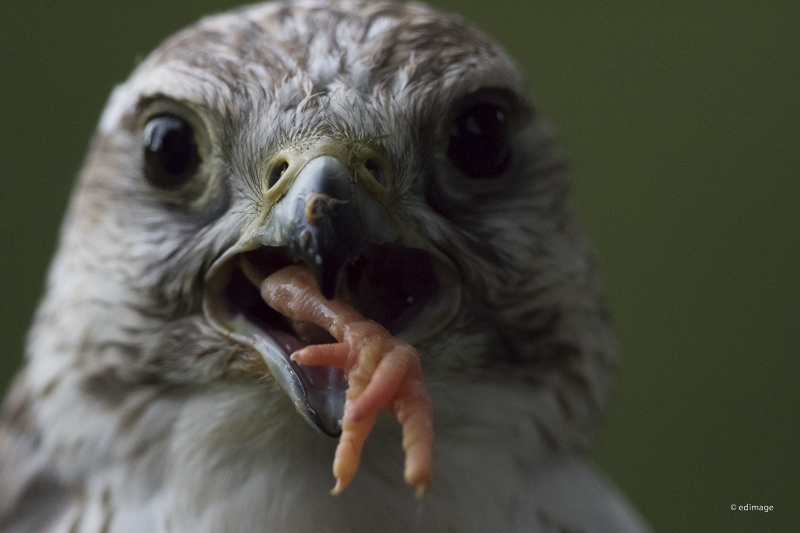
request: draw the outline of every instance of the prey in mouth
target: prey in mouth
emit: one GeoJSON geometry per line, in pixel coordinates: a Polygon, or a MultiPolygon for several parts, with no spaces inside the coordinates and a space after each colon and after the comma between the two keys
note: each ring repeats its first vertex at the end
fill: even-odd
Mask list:
{"type": "Polygon", "coordinates": [[[435,251],[424,247],[407,228],[398,224],[389,213],[367,167],[376,168],[374,159],[353,168],[326,152],[309,157],[305,151],[304,159],[295,160],[283,153],[283,172],[274,188],[280,188],[280,199],[254,232],[245,235],[211,267],[206,282],[205,313],[212,325],[237,341],[254,347],[261,355],[274,378],[290,398],[299,414],[314,428],[332,437],[340,437],[332,468],[336,479],[335,494],[344,489],[356,473],[362,448],[382,408],[394,414],[403,427],[403,446],[406,451],[405,479],[421,495],[431,478],[432,427],[431,404],[424,383],[420,357],[413,344],[440,330],[454,317],[460,301],[460,284],[454,265],[435,251]]]}
{"type": "Polygon", "coordinates": [[[339,300],[325,301],[319,292],[309,271],[301,266],[289,266],[267,277],[261,285],[262,298],[272,307],[304,324],[325,328],[338,342],[328,344],[312,344],[293,353],[290,359],[311,368],[328,368],[345,371],[349,379],[340,441],[334,458],[333,471],[337,481],[332,493],[337,494],[346,487],[356,472],[364,443],[376,420],[378,411],[384,407],[394,413],[403,427],[403,447],[406,452],[405,480],[421,494],[430,481],[433,432],[431,403],[424,384],[419,355],[413,347],[394,337],[376,322],[366,319],[352,307],[339,300]]]}

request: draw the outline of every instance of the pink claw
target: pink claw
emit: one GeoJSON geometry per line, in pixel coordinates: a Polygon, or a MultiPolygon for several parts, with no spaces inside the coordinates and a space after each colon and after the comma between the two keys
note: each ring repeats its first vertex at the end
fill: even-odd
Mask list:
{"type": "Polygon", "coordinates": [[[406,452],[405,471],[404,475],[406,482],[416,487],[416,495],[421,496],[431,480],[433,431],[431,402],[424,384],[419,355],[413,347],[392,336],[380,325],[363,317],[354,309],[340,300],[325,300],[319,292],[311,274],[305,267],[294,265],[280,270],[265,279],[261,286],[261,294],[267,304],[293,320],[313,323],[328,330],[339,343],[310,345],[291,354],[292,359],[305,365],[322,365],[340,368],[347,374],[349,383],[342,425],[342,433],[335,455],[333,471],[337,481],[332,493],[337,495],[350,483],[358,468],[361,451],[381,409],[387,409],[395,415],[403,428],[403,447],[406,452]]]}

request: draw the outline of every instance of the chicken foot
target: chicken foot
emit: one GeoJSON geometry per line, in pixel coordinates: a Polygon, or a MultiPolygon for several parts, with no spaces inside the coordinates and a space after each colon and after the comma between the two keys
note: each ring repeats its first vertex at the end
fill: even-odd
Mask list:
{"type": "Polygon", "coordinates": [[[402,427],[402,444],[406,454],[404,477],[406,482],[416,488],[416,496],[421,496],[429,484],[432,470],[432,406],[424,384],[419,355],[413,347],[394,337],[380,325],[362,316],[352,307],[340,300],[326,300],[320,293],[312,275],[305,267],[293,265],[275,272],[264,280],[260,288],[262,297],[266,303],[295,322],[315,324],[327,330],[338,342],[331,344],[312,344],[293,353],[290,359],[305,365],[324,365],[342,369],[348,377],[349,384],[342,422],[342,434],[335,453],[333,472],[337,482],[331,494],[338,494],[349,484],[358,469],[361,451],[381,409],[386,409],[395,415],[402,427]]]}

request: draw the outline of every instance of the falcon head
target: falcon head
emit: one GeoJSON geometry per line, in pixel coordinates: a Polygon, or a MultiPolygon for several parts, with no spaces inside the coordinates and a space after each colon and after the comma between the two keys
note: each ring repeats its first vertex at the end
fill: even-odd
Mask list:
{"type": "MultiPolygon", "coordinates": [[[[514,461],[535,464],[543,455],[586,449],[604,407],[613,351],[593,259],[573,215],[562,154],[551,129],[528,100],[519,71],[501,48],[465,21],[417,4],[301,1],[261,4],[205,19],[162,44],[111,94],[64,222],[61,243],[31,337],[24,383],[38,403],[36,414],[51,456],[76,477],[94,464],[161,455],[145,468],[153,469],[178,449],[241,459],[293,451],[277,441],[298,438],[330,459],[329,437],[338,435],[346,380],[338,369],[297,365],[288,356],[299,347],[332,341],[322,329],[288,320],[264,303],[257,288],[264,277],[292,263],[307,265],[325,298],[339,298],[418,349],[434,406],[436,445],[509,449],[514,461]]],[[[447,481],[447,458],[438,465],[447,481]]]]}

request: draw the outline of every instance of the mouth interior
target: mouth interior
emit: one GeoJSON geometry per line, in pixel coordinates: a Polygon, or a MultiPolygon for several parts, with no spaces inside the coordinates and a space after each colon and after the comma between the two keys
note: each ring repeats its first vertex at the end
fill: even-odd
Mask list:
{"type": "MultiPolygon", "coordinates": [[[[347,265],[339,274],[335,297],[346,302],[364,316],[380,324],[393,335],[400,335],[412,327],[422,311],[438,298],[440,286],[432,255],[422,250],[386,244],[368,247],[362,256],[347,265]]],[[[263,333],[271,337],[287,355],[310,344],[321,344],[338,342],[326,330],[314,324],[293,321],[268,306],[260,296],[260,286],[264,279],[278,270],[295,263],[287,247],[261,247],[234,256],[227,281],[221,294],[221,305],[214,306],[229,317],[240,316],[263,333]]]]}
{"type": "Polygon", "coordinates": [[[274,272],[294,263],[288,250],[284,248],[274,248],[262,247],[239,255],[234,258],[237,268],[233,268],[223,294],[224,308],[229,316],[239,315],[272,338],[287,355],[310,344],[336,343],[336,339],[322,328],[314,324],[295,322],[269,307],[260,296],[260,286],[264,279],[274,272]]]}
{"type": "MultiPolygon", "coordinates": [[[[453,317],[460,295],[453,273],[430,253],[423,250],[391,244],[369,245],[358,259],[346,265],[338,274],[335,298],[342,300],[366,317],[380,324],[392,334],[413,343],[437,330],[453,317]]],[[[291,354],[307,345],[335,343],[336,339],[325,330],[314,324],[293,321],[270,307],[261,299],[260,286],[266,277],[285,267],[296,263],[287,247],[262,247],[232,255],[209,279],[208,302],[208,316],[218,326],[243,341],[256,344],[257,339],[267,337],[283,351],[283,357],[302,383],[308,407],[314,411],[315,398],[325,391],[343,394],[347,387],[347,378],[341,370],[329,367],[300,365],[288,359],[291,354]]]]}

